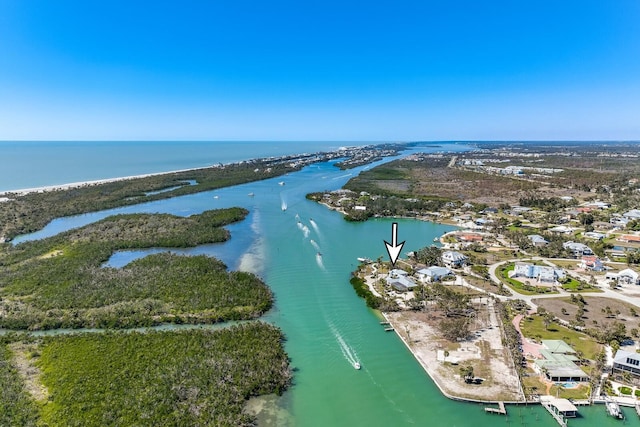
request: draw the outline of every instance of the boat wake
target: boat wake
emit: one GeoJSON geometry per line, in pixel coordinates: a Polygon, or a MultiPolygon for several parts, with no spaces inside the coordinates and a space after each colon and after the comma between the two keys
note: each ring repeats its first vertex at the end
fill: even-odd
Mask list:
{"type": "Polygon", "coordinates": [[[357,353],[351,348],[350,348],[341,335],[334,326],[330,324],[330,328],[336,339],[340,347],[342,353],[346,360],[356,369],[360,369],[360,364],[358,360],[357,353]]]}
{"type": "Polygon", "coordinates": [[[315,232],[320,236],[321,236],[321,234],[318,226],[316,222],[311,218],[309,219],[310,223],[315,232]]]}
{"type": "Polygon", "coordinates": [[[323,262],[322,254],[319,251],[316,255],[316,262],[318,265],[322,270],[326,270],[324,265],[323,262]]]}
{"type": "Polygon", "coordinates": [[[316,251],[320,252],[320,247],[316,241],[312,239],[311,238],[310,242],[312,246],[313,246],[316,251]]]}
{"type": "Polygon", "coordinates": [[[300,221],[298,221],[297,224],[298,228],[303,232],[305,238],[307,238],[308,237],[310,233],[310,229],[300,221]]]}

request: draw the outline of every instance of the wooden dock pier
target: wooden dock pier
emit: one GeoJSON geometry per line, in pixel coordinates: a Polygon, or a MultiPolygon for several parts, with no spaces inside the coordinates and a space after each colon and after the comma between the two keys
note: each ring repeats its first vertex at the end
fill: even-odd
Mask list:
{"type": "Polygon", "coordinates": [[[504,402],[500,401],[499,403],[498,401],[498,408],[488,407],[484,407],[485,412],[490,413],[492,413],[502,415],[507,415],[507,412],[505,407],[504,402]]]}

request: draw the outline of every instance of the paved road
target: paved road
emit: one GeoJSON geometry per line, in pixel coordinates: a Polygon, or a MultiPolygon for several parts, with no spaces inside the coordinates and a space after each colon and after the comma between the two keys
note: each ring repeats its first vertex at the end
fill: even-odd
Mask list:
{"type": "MultiPolygon", "coordinates": [[[[631,287],[618,290],[613,290],[605,286],[601,286],[598,288],[604,292],[584,294],[593,297],[603,297],[610,298],[630,303],[640,308],[640,297],[634,295],[640,295],[640,289],[635,289],[631,287]]],[[[509,300],[518,299],[523,300],[532,307],[534,313],[537,309],[537,305],[532,302],[533,299],[556,298],[570,296],[571,293],[559,288],[559,294],[545,294],[527,295],[521,294],[510,288],[513,294],[512,296],[506,297],[495,294],[492,295],[502,300],[509,300]]],[[[496,273],[498,267],[506,263],[522,261],[522,259],[513,259],[496,263],[489,266],[488,270],[491,280],[497,284],[501,282],[496,273]]],[[[553,263],[556,259],[547,259],[539,257],[533,257],[530,259],[542,261],[551,266],[556,266],[553,263]]],[[[575,276],[587,282],[589,278],[572,271],[571,275],[575,276]]],[[[569,261],[578,262],[575,259],[557,259],[559,261],[569,261]]]]}

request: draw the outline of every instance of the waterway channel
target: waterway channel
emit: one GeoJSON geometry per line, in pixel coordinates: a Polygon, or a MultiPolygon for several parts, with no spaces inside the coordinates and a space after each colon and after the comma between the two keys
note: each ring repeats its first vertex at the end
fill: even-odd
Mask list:
{"type": "MultiPolygon", "coordinates": [[[[349,283],[350,274],[357,265],[356,257],[387,257],[383,241],[390,239],[392,219],[376,219],[361,223],[347,223],[340,214],[304,198],[308,192],[338,189],[362,168],[347,172],[339,170],[329,163],[322,163],[283,177],[141,205],[56,220],[40,232],[16,240],[43,237],[92,222],[111,214],[131,212],[160,212],[189,215],[216,208],[242,205],[251,211],[245,222],[229,226],[233,238],[227,243],[193,248],[188,253],[205,253],[219,258],[231,268],[251,271],[261,276],[275,293],[275,308],[263,318],[281,327],[287,338],[286,346],[295,374],[293,387],[280,398],[272,399],[270,407],[259,416],[261,425],[292,426],[497,426],[553,426],[557,424],[540,405],[507,406],[509,416],[485,415],[482,405],[456,402],[444,398],[398,337],[382,328],[376,313],[366,307],[363,300],[357,297],[349,283]],[[354,369],[352,363],[355,359],[361,363],[362,370],[354,369]]],[[[403,252],[416,250],[433,242],[433,238],[453,228],[422,221],[399,219],[399,241],[407,240],[403,252]]],[[[604,406],[580,408],[581,417],[570,421],[569,426],[603,426],[620,424],[606,416],[604,406]]],[[[147,252],[119,252],[108,263],[114,267],[121,266],[147,252]]],[[[626,409],[627,425],[640,425],[634,410],[626,409]]]]}

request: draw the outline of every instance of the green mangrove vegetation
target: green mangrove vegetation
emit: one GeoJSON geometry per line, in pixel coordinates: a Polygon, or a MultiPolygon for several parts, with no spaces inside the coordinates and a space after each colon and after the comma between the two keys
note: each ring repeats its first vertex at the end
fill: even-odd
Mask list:
{"type": "Polygon", "coordinates": [[[137,260],[121,269],[102,267],[114,251],[125,249],[157,247],[186,247],[227,240],[230,234],[220,226],[243,219],[248,212],[240,207],[206,212],[186,218],[170,215],[150,214],[119,215],[42,240],[23,243],[14,247],[6,247],[0,258],[0,327],[11,329],[41,329],[90,327],[115,328],[146,326],[167,322],[182,323],[210,323],[235,319],[257,318],[271,307],[272,295],[267,286],[253,274],[241,272],[227,272],[226,266],[218,260],[204,256],[187,257],[169,253],[160,253],[137,260]]]}
{"type": "Polygon", "coordinates": [[[0,352],[0,425],[13,426],[179,426],[246,426],[255,424],[255,418],[243,411],[246,401],[253,396],[275,393],[280,395],[291,383],[291,373],[288,359],[283,348],[283,337],[278,328],[262,322],[252,322],[214,331],[199,329],[178,331],[86,333],[39,338],[28,346],[35,349],[28,354],[27,370],[36,373],[36,382],[44,388],[44,394],[28,396],[17,370],[9,363],[10,351],[5,345],[0,352]]]}
{"type": "Polygon", "coordinates": [[[0,347],[0,426],[22,426],[27,427],[36,425],[36,406],[25,390],[23,381],[16,369],[11,365],[11,353],[5,342],[0,347]]]}

